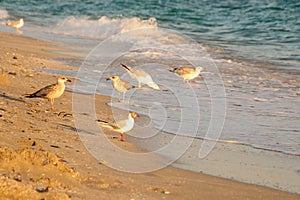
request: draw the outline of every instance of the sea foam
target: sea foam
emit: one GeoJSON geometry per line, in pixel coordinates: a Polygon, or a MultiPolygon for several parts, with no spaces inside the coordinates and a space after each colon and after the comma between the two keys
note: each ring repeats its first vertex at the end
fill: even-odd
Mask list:
{"type": "Polygon", "coordinates": [[[6,24],[7,17],[8,19],[9,17],[9,16],[8,12],[4,9],[0,9],[0,24],[4,24],[2,25],[6,24]]]}
{"type": "Polygon", "coordinates": [[[111,18],[103,16],[97,20],[92,20],[87,17],[81,18],[77,18],[73,16],[58,21],[55,26],[51,28],[54,33],[62,34],[71,35],[90,38],[100,39],[104,39],[112,35],[129,31],[142,28],[153,28],[157,27],[157,21],[154,17],[144,20],[140,18],[136,17],[128,18],[111,18]]]}

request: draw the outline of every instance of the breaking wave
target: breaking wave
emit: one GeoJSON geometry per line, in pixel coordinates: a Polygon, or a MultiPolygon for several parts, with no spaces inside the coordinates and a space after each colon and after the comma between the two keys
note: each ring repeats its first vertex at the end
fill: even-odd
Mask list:
{"type": "Polygon", "coordinates": [[[140,18],[136,17],[128,18],[111,18],[103,16],[97,20],[92,20],[87,17],[83,18],[77,18],[72,16],[65,19],[58,21],[56,25],[50,31],[59,34],[73,35],[76,36],[92,38],[99,39],[103,39],[115,34],[121,33],[137,29],[144,28],[153,28],[157,27],[157,21],[154,17],[144,20],[140,18]]]}

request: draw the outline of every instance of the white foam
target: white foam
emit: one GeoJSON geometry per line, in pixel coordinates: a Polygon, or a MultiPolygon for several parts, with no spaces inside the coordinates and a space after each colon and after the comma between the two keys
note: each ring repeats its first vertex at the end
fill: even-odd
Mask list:
{"type": "Polygon", "coordinates": [[[9,17],[9,16],[8,12],[4,9],[0,9],[0,19],[5,19],[9,17]]]}
{"type": "Polygon", "coordinates": [[[97,20],[92,20],[87,17],[81,18],[77,18],[72,16],[65,19],[59,21],[55,26],[51,28],[51,32],[62,34],[84,37],[100,39],[104,39],[112,35],[125,32],[132,30],[143,28],[153,28],[157,27],[157,23],[156,19],[152,17],[148,19],[144,20],[137,17],[127,18],[111,18],[103,16],[97,20]]]}
{"type": "Polygon", "coordinates": [[[0,24],[4,24],[2,25],[6,24],[6,20],[9,16],[8,12],[4,9],[0,9],[0,24]]]}

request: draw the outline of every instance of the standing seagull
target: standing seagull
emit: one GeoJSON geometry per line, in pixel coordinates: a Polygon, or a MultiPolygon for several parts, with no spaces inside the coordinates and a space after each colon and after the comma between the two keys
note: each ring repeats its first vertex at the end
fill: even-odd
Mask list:
{"type": "Polygon", "coordinates": [[[17,32],[19,32],[19,28],[23,27],[24,26],[24,22],[23,18],[20,18],[20,20],[12,22],[7,22],[6,25],[10,26],[15,27],[17,32]]]}
{"type": "Polygon", "coordinates": [[[197,77],[203,69],[203,68],[199,66],[199,67],[194,68],[182,67],[177,68],[169,69],[169,71],[174,73],[178,76],[183,78],[184,80],[184,82],[189,82],[189,80],[191,80],[197,77]]]}
{"type": "Polygon", "coordinates": [[[102,126],[113,129],[115,131],[120,133],[120,141],[124,142],[124,133],[125,133],[131,130],[134,126],[134,118],[140,117],[139,116],[139,115],[133,112],[130,112],[128,115],[128,119],[117,122],[113,124],[109,124],[108,122],[103,122],[105,121],[98,120],[102,126]]]}
{"type": "Polygon", "coordinates": [[[123,100],[124,102],[125,94],[128,90],[129,90],[133,88],[133,86],[128,82],[119,78],[119,76],[113,76],[106,79],[107,80],[112,80],[113,82],[113,86],[119,93],[123,93],[123,100]]]}
{"type": "Polygon", "coordinates": [[[146,72],[140,69],[137,69],[135,70],[121,63],[121,66],[129,73],[132,78],[137,80],[138,82],[138,88],[141,88],[141,84],[145,84],[152,88],[152,89],[159,90],[160,90],[159,86],[153,81],[151,76],[146,72]]]}
{"type": "Polygon", "coordinates": [[[25,97],[30,98],[43,98],[50,99],[51,105],[51,109],[54,110],[54,99],[60,97],[64,92],[65,88],[65,84],[63,84],[67,81],[70,82],[72,81],[63,76],[62,76],[60,77],[59,77],[56,84],[52,84],[45,87],[41,89],[36,92],[25,96],[25,97]]]}

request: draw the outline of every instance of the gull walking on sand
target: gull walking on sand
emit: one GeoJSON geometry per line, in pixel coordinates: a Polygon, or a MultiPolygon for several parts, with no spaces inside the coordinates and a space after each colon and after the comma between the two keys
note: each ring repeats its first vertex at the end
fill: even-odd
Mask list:
{"type": "Polygon", "coordinates": [[[107,80],[112,80],[113,82],[113,86],[119,93],[123,93],[123,100],[124,102],[125,94],[128,90],[129,90],[133,88],[133,86],[128,82],[119,78],[119,76],[113,76],[106,79],[107,80]]]}
{"type": "Polygon", "coordinates": [[[169,71],[174,73],[178,76],[183,78],[184,82],[189,82],[189,80],[191,80],[199,76],[201,71],[203,70],[203,68],[199,66],[199,67],[194,68],[182,67],[177,68],[169,69],[169,71]]]}
{"type": "Polygon", "coordinates": [[[70,82],[72,81],[68,79],[64,76],[62,76],[58,78],[57,83],[49,85],[43,88],[42,88],[34,93],[27,95],[24,97],[31,98],[43,98],[50,99],[51,105],[51,109],[54,110],[54,100],[55,98],[59,98],[64,92],[65,88],[65,84],[63,84],[67,81],[70,82]]]}
{"type": "Polygon", "coordinates": [[[10,26],[15,27],[17,32],[19,32],[19,28],[23,27],[24,26],[24,22],[23,18],[21,18],[17,21],[11,22],[7,22],[6,25],[10,26]]]}
{"type": "Polygon", "coordinates": [[[117,122],[113,124],[111,124],[107,122],[99,120],[96,120],[104,127],[106,127],[114,130],[115,131],[120,133],[120,141],[124,142],[124,133],[125,133],[131,130],[134,126],[134,118],[140,117],[139,115],[133,112],[130,112],[128,115],[128,119],[117,122]]]}
{"type": "Polygon", "coordinates": [[[159,86],[153,81],[151,76],[146,72],[140,69],[132,69],[132,68],[125,65],[121,63],[121,67],[122,67],[129,73],[132,78],[137,80],[138,82],[138,88],[141,88],[142,83],[147,85],[153,89],[158,90],[160,90],[159,86]]]}

